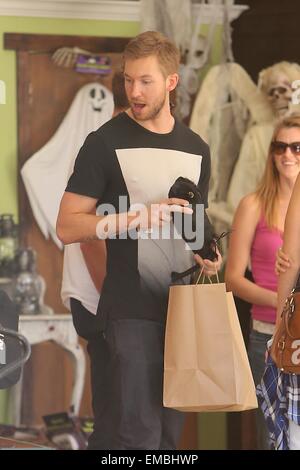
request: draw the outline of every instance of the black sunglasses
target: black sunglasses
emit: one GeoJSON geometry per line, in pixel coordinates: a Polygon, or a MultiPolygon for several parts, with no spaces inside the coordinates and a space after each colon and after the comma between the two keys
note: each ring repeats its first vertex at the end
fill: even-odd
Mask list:
{"type": "Polygon", "coordinates": [[[281,155],[285,152],[287,148],[291,148],[290,149],[294,156],[295,155],[299,156],[300,154],[300,142],[293,142],[289,144],[284,142],[278,141],[273,141],[271,144],[271,151],[276,155],[281,155]]]}

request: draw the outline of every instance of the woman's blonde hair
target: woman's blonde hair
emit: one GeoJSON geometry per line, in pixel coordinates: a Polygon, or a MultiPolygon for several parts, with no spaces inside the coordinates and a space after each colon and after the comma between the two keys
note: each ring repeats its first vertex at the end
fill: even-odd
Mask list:
{"type": "Polygon", "coordinates": [[[178,49],[174,43],[160,32],[152,31],[148,31],[140,34],[129,41],[125,48],[123,55],[123,61],[142,58],[153,55],[157,57],[161,69],[165,77],[178,71],[180,59],[180,54],[178,49]]]}
{"type": "Polygon", "coordinates": [[[280,120],[275,127],[269,148],[264,174],[255,194],[257,195],[261,204],[263,214],[267,224],[270,228],[274,228],[278,227],[278,204],[279,182],[279,173],[275,163],[272,151],[272,142],[276,140],[278,133],[284,128],[291,128],[295,127],[300,129],[300,114],[292,114],[285,117],[280,120]]]}

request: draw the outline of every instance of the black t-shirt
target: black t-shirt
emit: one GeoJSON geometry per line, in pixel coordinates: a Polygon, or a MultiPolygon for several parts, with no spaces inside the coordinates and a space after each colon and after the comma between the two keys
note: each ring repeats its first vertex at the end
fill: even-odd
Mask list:
{"type": "MultiPolygon", "coordinates": [[[[121,113],[88,136],[77,157],[73,173],[69,180],[66,191],[96,198],[99,204],[109,204],[114,206],[116,213],[127,211],[132,203],[151,204],[166,199],[170,188],[179,176],[188,178],[198,184],[207,207],[208,184],[210,175],[210,157],[208,145],[196,134],[183,124],[176,120],[172,132],[165,134],[154,133],[141,126],[125,113],[121,113]]],[[[100,298],[98,309],[99,318],[104,320],[108,317],[112,319],[139,318],[164,322],[167,308],[168,288],[170,284],[172,271],[182,271],[193,265],[193,254],[182,239],[153,239],[148,237],[107,239],[107,272],[100,298]]]]}

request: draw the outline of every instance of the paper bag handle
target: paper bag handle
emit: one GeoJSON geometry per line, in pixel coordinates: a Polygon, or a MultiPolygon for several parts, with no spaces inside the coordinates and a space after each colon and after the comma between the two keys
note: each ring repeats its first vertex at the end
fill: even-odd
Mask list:
{"type": "MultiPolygon", "coordinates": [[[[202,265],[202,267],[199,274],[195,284],[199,284],[201,277],[203,273],[204,268],[202,265]]],[[[212,279],[211,281],[211,276],[209,276],[203,275],[202,282],[203,285],[206,277],[207,277],[210,283],[213,284],[212,279]]],[[[217,279],[217,283],[220,283],[217,268],[215,274],[215,275],[217,279]]]]}

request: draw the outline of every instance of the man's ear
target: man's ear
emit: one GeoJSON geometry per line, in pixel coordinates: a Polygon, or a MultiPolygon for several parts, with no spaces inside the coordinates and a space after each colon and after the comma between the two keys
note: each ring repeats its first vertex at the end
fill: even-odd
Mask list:
{"type": "Polygon", "coordinates": [[[167,90],[170,92],[175,89],[178,83],[179,79],[179,75],[176,73],[172,74],[170,74],[167,78],[167,90]]]}

